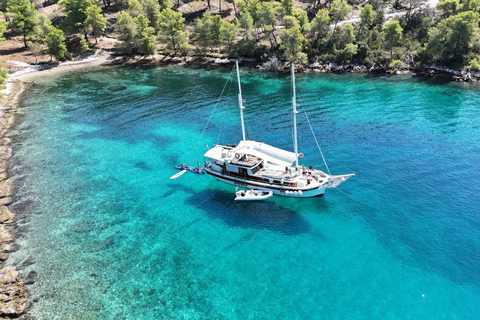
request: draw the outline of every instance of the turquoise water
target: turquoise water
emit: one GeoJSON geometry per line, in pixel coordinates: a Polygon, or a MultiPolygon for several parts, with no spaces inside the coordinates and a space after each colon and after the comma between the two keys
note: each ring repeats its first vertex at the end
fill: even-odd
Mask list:
{"type": "MultiPolygon", "coordinates": [[[[241,137],[235,83],[226,86],[223,98],[201,140],[201,133],[230,72],[169,67],[155,69],[130,68],[104,69],[90,73],[74,72],[62,77],[43,79],[28,93],[18,113],[17,128],[10,133],[15,153],[10,163],[19,197],[13,208],[19,215],[20,250],[12,254],[8,263],[20,263],[32,256],[36,260],[21,273],[37,272],[36,282],[28,287],[34,304],[29,314],[37,319],[476,319],[480,310],[480,88],[412,77],[381,77],[342,75],[298,75],[297,84],[301,109],[307,111],[333,175],[354,172],[356,176],[320,198],[296,199],[275,197],[260,203],[234,203],[234,188],[207,177],[188,173],[171,182],[175,164],[202,162],[207,143],[237,143],[241,137]],[[115,92],[111,86],[123,86],[127,89],[115,92]]],[[[289,108],[289,76],[281,74],[242,71],[248,138],[290,149],[292,144],[289,108]]],[[[321,166],[322,162],[303,114],[299,118],[300,151],[305,154],[304,163],[321,166]]]]}

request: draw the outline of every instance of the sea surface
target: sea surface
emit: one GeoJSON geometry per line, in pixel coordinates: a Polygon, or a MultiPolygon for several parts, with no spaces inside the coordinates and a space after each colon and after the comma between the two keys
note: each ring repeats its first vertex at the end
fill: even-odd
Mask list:
{"type": "MultiPolygon", "coordinates": [[[[8,264],[21,263],[33,256],[34,264],[25,263],[22,274],[36,273],[35,283],[28,286],[33,303],[29,315],[37,319],[447,319],[478,319],[480,312],[480,87],[409,76],[329,75],[296,75],[299,101],[299,151],[306,155],[300,162],[326,170],[305,117],[306,111],[332,174],[357,174],[336,189],[329,189],[323,198],[297,199],[277,197],[258,203],[235,203],[233,187],[189,172],[176,180],[170,180],[177,164],[203,165],[203,153],[216,143],[238,143],[241,138],[236,82],[229,66],[222,70],[169,67],[150,69],[135,67],[78,71],[42,79],[29,91],[17,112],[17,126],[10,132],[14,153],[9,165],[16,184],[18,200],[12,207],[18,214],[19,250],[10,256],[8,264]]],[[[292,150],[289,74],[242,71],[247,138],[292,150]]]]}

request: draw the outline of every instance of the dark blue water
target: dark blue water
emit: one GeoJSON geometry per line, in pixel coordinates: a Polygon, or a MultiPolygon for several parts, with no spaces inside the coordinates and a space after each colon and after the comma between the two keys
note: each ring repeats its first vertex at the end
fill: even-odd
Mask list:
{"type": "MultiPolygon", "coordinates": [[[[301,110],[307,111],[333,175],[354,172],[356,176],[326,194],[324,198],[296,199],[274,197],[261,203],[234,203],[234,188],[207,177],[188,173],[176,180],[169,180],[176,164],[202,162],[207,143],[237,143],[241,137],[236,96],[236,83],[229,84],[202,139],[201,134],[230,72],[169,67],[154,69],[104,69],[87,73],[77,72],[40,81],[28,93],[18,113],[18,124],[12,134],[14,153],[11,164],[20,200],[13,207],[20,215],[21,249],[10,256],[9,263],[19,263],[33,255],[35,263],[22,271],[26,274],[34,269],[38,275],[36,282],[29,287],[33,304],[30,314],[38,319],[476,319],[480,311],[480,88],[409,77],[379,77],[340,75],[298,75],[297,85],[301,110]]],[[[290,114],[290,80],[288,75],[242,71],[247,138],[292,150],[290,114]]],[[[305,164],[323,165],[303,113],[299,116],[299,141],[305,164]]]]}

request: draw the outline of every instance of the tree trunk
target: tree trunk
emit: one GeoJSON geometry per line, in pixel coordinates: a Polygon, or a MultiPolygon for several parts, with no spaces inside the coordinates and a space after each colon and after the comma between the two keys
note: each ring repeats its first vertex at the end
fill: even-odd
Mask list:
{"type": "Polygon", "coordinates": [[[172,43],[174,54],[176,54],[176,46],[174,38],[174,36],[173,32],[171,33],[172,43]]]}
{"type": "Polygon", "coordinates": [[[222,7],[221,6],[222,2],[223,1],[219,0],[219,12],[223,11],[222,10],[222,7]]]}
{"type": "Polygon", "coordinates": [[[238,15],[237,12],[236,7],[235,0],[233,2],[234,12],[236,17],[238,15]]]}
{"type": "Polygon", "coordinates": [[[23,39],[25,48],[27,48],[26,35],[26,31],[27,30],[23,29],[23,39]]]}

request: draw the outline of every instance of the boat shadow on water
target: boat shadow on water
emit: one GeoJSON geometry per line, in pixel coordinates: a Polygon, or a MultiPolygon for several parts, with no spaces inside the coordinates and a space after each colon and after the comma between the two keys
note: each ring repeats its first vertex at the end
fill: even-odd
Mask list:
{"type": "Polygon", "coordinates": [[[234,227],[263,229],[267,229],[287,235],[295,235],[311,231],[311,224],[295,211],[289,208],[281,206],[272,201],[240,202],[234,201],[235,195],[230,192],[210,189],[205,191],[195,192],[187,199],[186,204],[193,206],[207,213],[208,216],[215,219],[221,220],[229,226],[234,227]]]}

